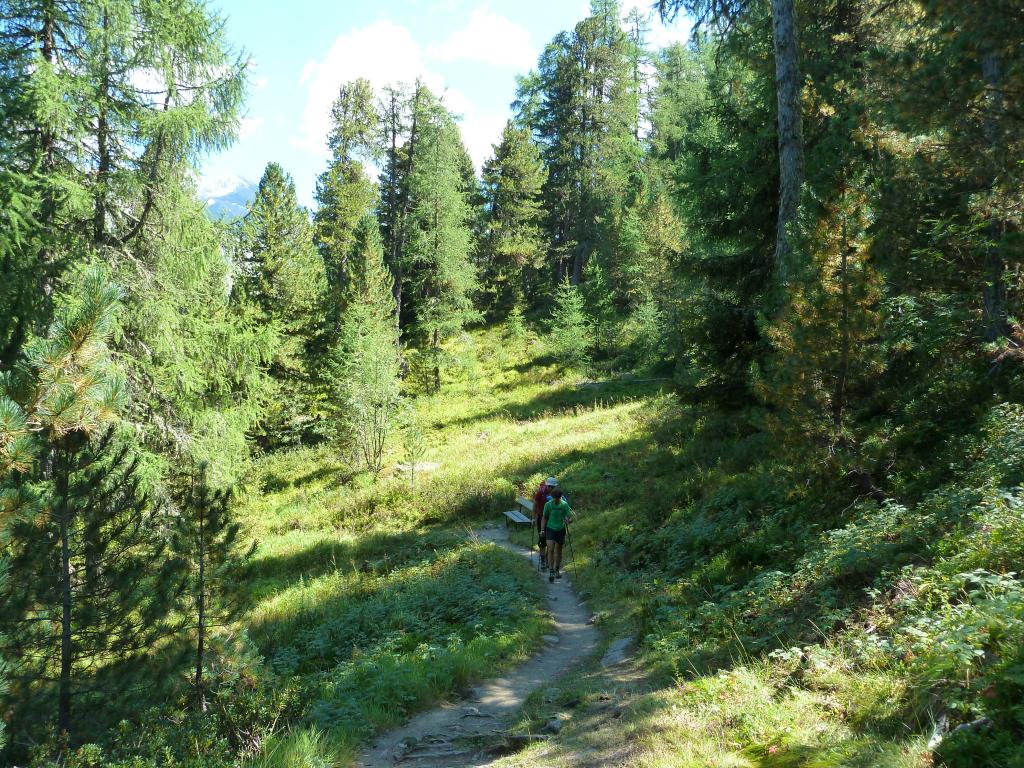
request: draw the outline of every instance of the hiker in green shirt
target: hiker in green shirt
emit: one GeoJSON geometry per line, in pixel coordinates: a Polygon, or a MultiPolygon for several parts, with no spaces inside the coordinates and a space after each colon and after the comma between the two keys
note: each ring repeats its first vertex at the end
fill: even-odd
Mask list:
{"type": "Polygon", "coordinates": [[[565,541],[567,524],[574,519],[569,504],[563,499],[561,489],[556,487],[551,490],[552,498],[544,505],[542,526],[545,534],[547,550],[546,560],[549,567],[549,582],[554,582],[555,578],[561,579],[560,567],[563,547],[565,541]]]}

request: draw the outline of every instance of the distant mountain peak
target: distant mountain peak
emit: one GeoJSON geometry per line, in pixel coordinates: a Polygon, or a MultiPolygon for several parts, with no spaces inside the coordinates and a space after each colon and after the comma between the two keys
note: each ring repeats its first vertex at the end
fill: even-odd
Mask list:
{"type": "Polygon", "coordinates": [[[247,208],[254,198],[258,189],[258,184],[240,176],[234,175],[224,175],[216,177],[200,179],[198,187],[199,198],[205,200],[207,215],[214,219],[237,219],[247,214],[247,208]]]}

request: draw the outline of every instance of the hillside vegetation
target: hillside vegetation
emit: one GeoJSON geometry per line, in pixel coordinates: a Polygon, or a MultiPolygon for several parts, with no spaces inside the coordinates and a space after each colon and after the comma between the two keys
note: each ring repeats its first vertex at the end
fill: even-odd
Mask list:
{"type": "MultiPolygon", "coordinates": [[[[256,574],[283,560],[289,567],[254,584],[278,587],[252,614],[250,631],[277,671],[288,676],[325,667],[316,652],[272,641],[266,617],[289,613],[281,637],[295,638],[294,627],[314,627],[311,638],[329,637],[337,616],[357,633],[367,575],[347,587],[346,609],[326,614],[331,588],[369,559],[404,580],[416,574],[399,565],[404,553],[436,548],[457,568],[465,528],[496,521],[514,498],[550,473],[557,474],[581,517],[572,535],[579,582],[607,639],[636,637],[643,679],[629,684],[607,679],[593,667],[548,689],[524,713],[523,727],[538,729],[554,712],[572,715],[560,739],[508,764],[593,765],[628,758],[628,765],[846,765],[927,766],[935,761],[932,738],[943,726],[992,717],[992,724],[948,736],[937,751],[950,765],[971,764],[983,744],[1005,765],[1015,765],[1021,643],[1024,639],[1024,605],[1013,569],[1024,550],[1019,494],[1024,418],[1007,407],[995,409],[941,485],[908,504],[864,499],[801,484],[762,446],[738,445],[692,408],[678,406],[663,382],[626,377],[592,385],[557,363],[534,338],[510,341],[505,329],[498,327],[466,336],[455,348],[461,371],[444,393],[420,399],[420,420],[431,436],[424,461],[438,463],[410,492],[397,449],[387,463],[389,478],[368,489],[322,452],[298,452],[263,463],[263,487],[287,477],[286,487],[245,508],[263,544],[252,566],[256,574]],[[274,658],[282,644],[297,655],[284,666],[274,658]],[[611,691],[620,706],[615,717],[601,708],[611,691]],[[331,576],[315,578],[329,562],[331,576]]],[[[493,591],[498,619],[469,599],[470,584],[454,599],[449,576],[437,584],[456,610],[480,612],[461,629],[492,642],[500,659],[521,658],[543,632],[530,580],[513,556],[489,553],[502,570],[477,588],[493,591]]],[[[397,647],[382,644],[376,673],[348,699],[371,713],[379,681],[388,712],[418,678],[397,647]]],[[[440,672],[451,681],[421,693],[411,709],[482,671],[470,662],[440,672]]],[[[336,725],[318,702],[306,714],[329,734],[336,725]]],[[[376,609],[381,617],[414,596],[403,589],[376,609]]],[[[425,612],[411,603],[403,620],[415,627],[425,612]]],[[[383,726],[394,719],[372,714],[367,723],[383,726]]],[[[408,644],[430,641],[409,630],[408,644]]],[[[350,634],[331,644],[346,648],[350,634]]]]}
{"type": "Polygon", "coordinates": [[[449,630],[480,639],[436,671],[446,682],[424,689],[406,652],[422,653],[432,630],[412,631],[366,655],[378,666],[364,687],[346,692],[368,725],[386,725],[406,695],[410,711],[487,669],[473,660],[514,659],[536,645],[543,628],[530,580],[514,557],[489,550],[490,577],[460,586],[458,570],[474,550],[462,544],[465,528],[500,520],[500,512],[548,473],[557,474],[581,516],[572,536],[578,580],[607,638],[634,637],[639,641],[642,681],[624,685],[589,668],[544,692],[525,712],[522,727],[538,729],[554,712],[572,715],[557,744],[508,760],[508,764],[594,765],[627,757],[629,766],[846,765],[927,766],[937,759],[929,742],[942,725],[992,718],[992,725],[956,732],[937,751],[951,765],[969,765],[984,744],[1003,765],[1015,765],[1024,605],[1013,569],[1024,550],[1024,527],[1018,509],[1024,421],[1016,411],[1000,407],[974,437],[942,485],[909,504],[849,497],[799,483],[764,447],[736,445],[693,409],[679,406],[661,383],[621,379],[593,386],[558,364],[536,340],[509,341],[503,327],[468,335],[456,348],[461,370],[445,393],[420,400],[420,418],[431,436],[424,461],[439,463],[411,493],[396,450],[387,463],[389,478],[367,489],[323,452],[298,451],[263,463],[263,488],[290,477],[284,488],[246,506],[248,522],[262,542],[253,564],[256,593],[276,588],[251,614],[250,632],[277,672],[288,677],[330,668],[329,687],[316,683],[317,702],[303,714],[329,734],[340,726],[347,744],[368,734],[336,720],[326,701],[355,669],[314,649],[323,639],[334,652],[351,644],[369,652],[373,639],[352,640],[374,586],[403,585],[399,592],[372,605],[377,620],[398,609],[410,629],[445,605],[463,613],[449,630]],[[431,599],[444,598],[435,609],[417,608],[416,573],[427,548],[445,553],[430,568],[446,563],[431,599]],[[492,613],[469,597],[478,591],[493,594],[492,613]],[[614,718],[600,707],[611,691],[621,706],[614,718]],[[325,608],[344,583],[346,607],[325,608]],[[394,576],[355,573],[370,565],[394,576]]]}

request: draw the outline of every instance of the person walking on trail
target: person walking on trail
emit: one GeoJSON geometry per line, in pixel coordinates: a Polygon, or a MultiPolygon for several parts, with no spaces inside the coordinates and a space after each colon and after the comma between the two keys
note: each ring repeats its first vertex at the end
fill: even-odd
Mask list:
{"type": "Polygon", "coordinates": [[[549,477],[541,482],[533,498],[533,512],[534,524],[537,530],[540,566],[542,572],[547,566],[546,555],[547,551],[544,528],[542,524],[544,507],[551,498],[551,492],[558,484],[556,477],[549,477]]]}
{"type": "Polygon", "coordinates": [[[561,578],[560,568],[563,547],[565,542],[567,524],[573,521],[572,510],[563,497],[561,489],[556,484],[551,493],[551,499],[545,505],[543,511],[543,522],[544,534],[547,547],[547,562],[549,570],[549,583],[561,578]]]}

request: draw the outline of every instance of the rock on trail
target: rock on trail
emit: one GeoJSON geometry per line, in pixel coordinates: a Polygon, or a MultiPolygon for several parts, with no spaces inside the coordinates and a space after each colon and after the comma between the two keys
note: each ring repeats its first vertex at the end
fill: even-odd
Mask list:
{"type": "MultiPolygon", "coordinates": [[[[546,646],[528,660],[500,677],[486,681],[475,687],[465,701],[445,703],[415,717],[403,726],[382,735],[362,753],[356,765],[362,768],[449,768],[486,765],[494,759],[479,748],[481,737],[503,735],[512,717],[535,689],[556,679],[595,651],[599,638],[596,628],[588,622],[589,614],[572,589],[569,574],[550,585],[543,574],[537,573],[547,591],[549,610],[554,618],[557,634],[544,637],[546,646]]],[[[494,527],[476,531],[475,535],[481,539],[494,542],[529,558],[532,551],[509,542],[505,528],[494,527]]]]}

